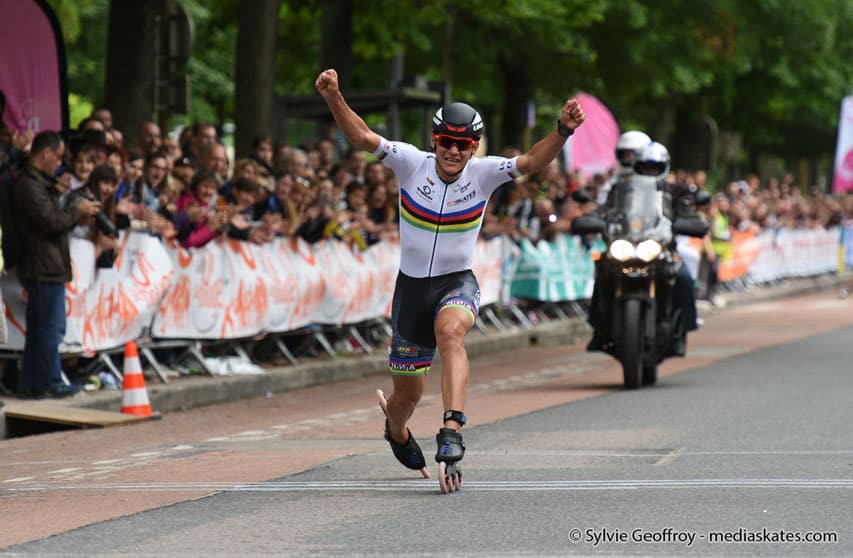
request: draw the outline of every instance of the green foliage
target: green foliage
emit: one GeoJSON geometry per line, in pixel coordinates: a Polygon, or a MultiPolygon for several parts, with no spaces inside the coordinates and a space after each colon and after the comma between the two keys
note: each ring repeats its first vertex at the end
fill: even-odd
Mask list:
{"type": "Polygon", "coordinates": [[[182,0],[182,5],[193,20],[195,29],[193,51],[187,67],[191,90],[190,113],[183,119],[187,125],[198,121],[219,122],[233,113],[234,82],[233,83],[238,13],[237,0],[182,0]]]}
{"type": "Polygon", "coordinates": [[[742,65],[739,72],[731,72],[729,94],[739,94],[738,102],[714,103],[712,108],[722,127],[743,131],[745,145],[749,151],[770,151],[791,157],[818,155],[833,149],[840,99],[849,92],[853,81],[853,36],[849,31],[853,26],[853,4],[846,0],[821,0],[805,3],[765,0],[738,6],[736,24],[737,42],[734,47],[742,59],[749,58],[751,63],[742,65]]]}
{"type": "Polygon", "coordinates": [[[277,45],[278,55],[276,73],[277,79],[276,94],[282,95],[309,94],[315,91],[313,85],[319,72],[320,46],[320,10],[315,1],[290,1],[284,0],[280,9],[279,32],[277,45]]]}
{"type": "MultiPolygon", "coordinates": [[[[640,128],[653,131],[665,115],[671,115],[677,129],[706,116],[713,118],[721,130],[741,132],[747,154],[768,153],[789,157],[830,153],[835,141],[839,101],[853,87],[853,3],[849,0],[751,0],[667,0],[469,0],[463,3],[446,0],[378,0],[354,3],[352,89],[379,89],[387,84],[389,60],[404,52],[406,77],[422,76],[431,81],[450,81],[454,99],[469,101],[493,116],[501,112],[505,85],[532,83],[530,99],[536,103],[543,131],[549,128],[565,97],[581,89],[597,96],[611,108],[622,128],[640,128]]],[[[195,47],[187,70],[191,81],[191,112],[186,121],[207,120],[221,123],[233,117],[234,75],[239,0],[180,0],[195,23],[195,47]]],[[[47,0],[59,17],[67,45],[68,77],[76,108],[102,99],[109,0],[47,0]]],[[[276,94],[314,94],[313,82],[319,69],[321,8],[318,0],[282,0],[280,7],[276,94]]],[[[406,121],[417,133],[422,121],[419,115],[405,114],[406,121]]]]}
{"type": "Polygon", "coordinates": [[[69,93],[68,99],[69,109],[69,124],[72,129],[76,128],[82,120],[90,116],[95,106],[88,100],[74,93],[69,93]]]}
{"type": "Polygon", "coordinates": [[[109,0],[48,0],[49,5],[57,15],[66,45],[67,67],[69,92],[78,95],[90,103],[97,104],[102,101],[104,88],[107,35],[107,22],[109,10],[109,0]]]}

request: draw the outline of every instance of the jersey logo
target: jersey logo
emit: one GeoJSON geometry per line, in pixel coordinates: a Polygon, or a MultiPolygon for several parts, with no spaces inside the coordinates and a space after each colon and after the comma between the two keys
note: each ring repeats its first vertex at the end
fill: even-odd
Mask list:
{"type": "Polygon", "coordinates": [[[472,191],[460,198],[453,200],[447,202],[447,207],[453,207],[461,204],[475,198],[476,196],[476,190],[472,190],[472,191]]]}
{"type": "Polygon", "coordinates": [[[466,192],[469,187],[470,187],[471,183],[472,182],[469,182],[463,185],[458,185],[454,186],[453,191],[453,192],[462,193],[466,192]]]}
{"type": "Polygon", "coordinates": [[[389,155],[389,151],[395,154],[398,152],[397,143],[387,143],[384,147],[383,151],[378,157],[378,161],[382,161],[389,155]]]}
{"type": "Polygon", "coordinates": [[[432,189],[427,185],[422,185],[415,190],[424,198],[430,201],[433,201],[432,193],[432,189]]]}

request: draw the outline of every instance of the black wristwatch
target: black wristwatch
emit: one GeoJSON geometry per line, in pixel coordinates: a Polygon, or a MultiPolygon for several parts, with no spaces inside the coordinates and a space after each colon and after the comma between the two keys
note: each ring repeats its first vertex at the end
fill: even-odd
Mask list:
{"type": "Polygon", "coordinates": [[[561,122],[558,118],[556,122],[557,126],[557,131],[560,136],[565,137],[569,137],[574,133],[574,129],[570,128],[561,122]]]}

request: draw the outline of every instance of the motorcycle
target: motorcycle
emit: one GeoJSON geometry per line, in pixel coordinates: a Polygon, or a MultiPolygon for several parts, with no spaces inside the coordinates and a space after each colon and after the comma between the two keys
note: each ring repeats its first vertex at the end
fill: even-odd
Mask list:
{"type": "MultiPolygon", "coordinates": [[[[627,390],[657,383],[657,367],[666,358],[676,353],[672,349],[685,335],[679,309],[673,305],[674,289],[681,260],[674,248],[673,237],[680,234],[701,238],[706,234],[708,226],[698,217],[674,217],[670,195],[655,177],[639,175],[623,178],[618,187],[614,187],[602,212],[579,216],[573,221],[572,228],[574,234],[600,234],[607,249],[597,257],[595,264],[595,291],[590,312],[599,312],[599,326],[606,333],[607,343],[600,348],[614,356],[622,364],[624,385],[627,390]]],[[[701,191],[700,199],[680,200],[676,203],[707,203],[711,198],[701,191]]],[[[591,201],[584,192],[572,194],[577,202],[591,201]]]]}

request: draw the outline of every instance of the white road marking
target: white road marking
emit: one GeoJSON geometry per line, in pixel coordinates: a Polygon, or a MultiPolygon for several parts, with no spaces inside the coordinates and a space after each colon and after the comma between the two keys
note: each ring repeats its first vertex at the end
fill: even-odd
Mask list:
{"type": "MultiPolygon", "coordinates": [[[[169,453],[174,454],[194,449],[192,445],[178,445],[163,451],[151,451],[135,453],[125,458],[116,458],[93,461],[88,463],[82,462],[80,467],[67,467],[43,473],[41,476],[50,478],[63,477],[64,482],[94,478],[106,478],[122,471],[135,467],[150,465],[159,458],[167,457],[169,453]]],[[[36,476],[23,477],[3,480],[3,483],[32,481],[36,476]]],[[[13,463],[19,466],[29,464],[25,462],[13,463]]],[[[0,466],[6,465],[0,461],[0,466]]],[[[37,464],[43,462],[33,462],[37,464]]]]}
{"type": "Polygon", "coordinates": [[[52,471],[50,471],[46,474],[54,475],[65,474],[78,471],[81,469],[78,467],[72,467],[70,468],[65,468],[52,471]]]}
{"type": "MultiPolygon", "coordinates": [[[[103,490],[122,492],[253,492],[358,491],[437,491],[436,483],[425,480],[397,481],[358,480],[352,481],[279,481],[252,483],[201,482],[159,483],[82,483],[76,484],[44,483],[0,488],[0,493],[103,490]]],[[[613,479],[607,480],[545,481],[476,481],[466,480],[463,486],[464,492],[550,492],[596,490],[689,489],[733,489],[853,489],[853,479],[708,479],[634,480],[613,479]]]]}
{"type": "Polygon", "coordinates": [[[655,457],[713,456],[743,455],[748,456],[803,455],[853,455],[853,450],[778,450],[764,451],[758,450],[736,451],[692,451],[679,449],[665,450],[654,449],[649,451],[641,448],[636,448],[632,450],[623,449],[619,450],[527,450],[516,452],[502,450],[469,452],[467,455],[510,457],[537,456],[567,456],[590,457],[629,457],[640,458],[655,457]]]}

